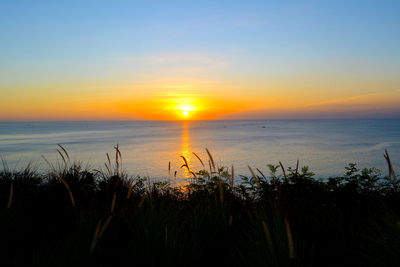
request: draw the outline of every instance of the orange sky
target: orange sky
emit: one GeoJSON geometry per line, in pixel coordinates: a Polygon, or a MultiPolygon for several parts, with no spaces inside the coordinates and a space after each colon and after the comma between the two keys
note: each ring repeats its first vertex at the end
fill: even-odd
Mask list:
{"type": "Polygon", "coordinates": [[[282,78],[258,80],[253,79],[246,82],[244,78],[240,79],[233,77],[232,81],[196,79],[158,79],[148,82],[128,82],[124,83],[109,81],[101,83],[90,81],[83,81],[71,83],[60,83],[13,85],[0,97],[0,120],[141,120],[145,119],[156,120],[174,120],[229,119],[296,118],[340,117],[356,116],[361,117],[375,116],[392,117],[399,113],[400,101],[400,90],[396,89],[397,81],[387,82],[375,82],[345,79],[334,84],[319,79],[293,78],[289,82],[282,78]],[[187,111],[188,115],[183,117],[183,111],[187,111]]]}
{"type": "Polygon", "coordinates": [[[120,120],[135,120],[139,119],[162,120],[182,120],[186,119],[195,120],[210,119],[295,118],[344,117],[353,115],[361,117],[379,115],[389,117],[397,112],[400,106],[399,91],[382,92],[333,98],[311,93],[297,94],[285,93],[267,96],[244,95],[224,94],[172,93],[162,93],[147,97],[135,97],[135,94],[125,96],[113,95],[104,95],[89,97],[77,97],[73,94],[61,96],[54,92],[38,94],[9,94],[0,99],[0,120],[120,120]],[[188,112],[187,116],[182,115],[184,111],[188,112]]]}

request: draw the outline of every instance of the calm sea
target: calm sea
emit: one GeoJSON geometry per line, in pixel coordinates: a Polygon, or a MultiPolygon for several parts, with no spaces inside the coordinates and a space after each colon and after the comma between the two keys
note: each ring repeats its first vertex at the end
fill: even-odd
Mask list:
{"type": "Polygon", "coordinates": [[[169,178],[174,179],[173,174],[176,169],[178,179],[187,176],[184,170],[179,168],[182,164],[181,154],[186,157],[193,169],[199,170],[201,165],[192,152],[197,153],[208,166],[208,159],[205,148],[210,150],[217,164],[221,166],[229,166],[234,165],[236,174],[249,175],[247,164],[256,167],[268,174],[267,163],[276,164],[280,161],[286,166],[294,166],[298,158],[301,166],[306,165],[320,177],[344,173],[344,167],[351,162],[357,163],[359,167],[377,167],[387,174],[387,167],[383,155],[384,149],[388,150],[396,171],[400,174],[400,120],[388,119],[375,119],[373,120],[257,120],[223,121],[170,122],[162,121],[86,122],[0,122],[0,154],[7,162],[10,169],[18,169],[30,162],[39,169],[46,169],[47,165],[40,155],[45,156],[51,163],[61,160],[56,151],[57,144],[61,144],[67,149],[73,160],[79,161],[91,168],[103,168],[107,152],[114,156],[113,147],[119,144],[123,159],[123,168],[133,175],[148,176],[156,178],[169,178]],[[171,175],[168,174],[168,165],[171,161],[171,175]]]}

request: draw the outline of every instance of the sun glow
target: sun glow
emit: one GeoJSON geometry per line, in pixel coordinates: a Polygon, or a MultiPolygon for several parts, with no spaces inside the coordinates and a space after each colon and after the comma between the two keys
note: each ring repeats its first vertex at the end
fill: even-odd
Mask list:
{"type": "Polygon", "coordinates": [[[181,111],[181,115],[182,115],[184,119],[188,119],[190,115],[190,111],[191,113],[194,109],[195,108],[183,107],[178,109],[181,111]]]}
{"type": "Polygon", "coordinates": [[[184,119],[189,119],[194,111],[195,111],[199,110],[198,103],[196,106],[194,99],[179,99],[176,104],[175,106],[175,110],[179,111],[180,115],[181,115],[180,117],[184,119]]]}
{"type": "MultiPolygon", "coordinates": [[[[214,98],[209,95],[197,93],[178,93],[170,91],[159,95],[154,95],[148,98],[144,98],[138,101],[133,100],[117,101],[113,104],[120,112],[129,116],[137,116],[141,119],[164,120],[179,120],[183,121],[202,120],[210,120],[231,113],[237,112],[248,108],[244,103],[237,100],[229,100],[214,98]]],[[[104,105],[109,104],[111,100],[106,99],[100,104],[104,105]]],[[[130,97],[126,96],[127,100],[130,97]]]]}

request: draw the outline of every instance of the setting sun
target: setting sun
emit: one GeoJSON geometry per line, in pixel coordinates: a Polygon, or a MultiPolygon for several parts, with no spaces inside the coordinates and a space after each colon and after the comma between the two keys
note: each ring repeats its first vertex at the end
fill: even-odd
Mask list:
{"type": "Polygon", "coordinates": [[[183,116],[183,119],[187,119],[190,117],[192,117],[191,114],[194,111],[199,110],[199,107],[198,100],[193,98],[188,97],[186,98],[182,98],[176,99],[172,102],[176,102],[173,105],[175,110],[177,110],[181,115],[181,119],[183,116]]]}
{"type": "Polygon", "coordinates": [[[190,107],[184,106],[185,107],[181,107],[179,108],[184,119],[187,119],[189,116],[189,112],[193,111],[194,109],[195,111],[194,107],[190,107]]]}

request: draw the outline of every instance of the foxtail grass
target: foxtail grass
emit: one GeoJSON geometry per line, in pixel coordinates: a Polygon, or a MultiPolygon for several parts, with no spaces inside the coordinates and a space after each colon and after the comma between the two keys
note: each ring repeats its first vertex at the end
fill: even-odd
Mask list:
{"type": "Polygon", "coordinates": [[[384,157],[387,163],[389,172],[389,177],[390,177],[394,180],[392,181],[396,181],[396,176],[391,162],[390,157],[387,150],[385,149],[384,157]]]}
{"type": "Polygon", "coordinates": [[[12,204],[13,200],[14,190],[14,186],[12,182],[10,185],[10,190],[8,202],[7,208],[10,208],[12,204]]]}
{"type": "MultiPolygon", "coordinates": [[[[214,172],[216,172],[216,166],[213,158],[209,150],[208,149],[207,147],[206,150],[206,151],[209,157],[212,167],[212,172],[216,173],[214,172]]],[[[210,168],[211,170],[211,167],[210,168]]]]}
{"type": "Polygon", "coordinates": [[[137,184],[132,181],[130,184],[127,194],[126,199],[129,199],[131,196],[133,191],[133,187],[137,184]]]}
{"type": "Polygon", "coordinates": [[[279,161],[280,166],[282,170],[283,175],[286,182],[287,182],[287,177],[284,166],[283,165],[281,161],[279,161]]]}
{"type": "Polygon", "coordinates": [[[258,189],[261,189],[261,184],[259,179],[255,174],[251,167],[249,166],[251,165],[248,165],[248,169],[249,169],[253,178],[256,183],[258,189]]]}
{"type": "Polygon", "coordinates": [[[204,169],[204,164],[201,158],[194,152],[192,152],[200,162],[204,169]]]}
{"type": "Polygon", "coordinates": [[[184,163],[181,167],[181,168],[186,167],[187,170],[190,174],[190,170],[188,162],[185,157],[181,155],[180,157],[183,159],[184,163]]]}
{"type": "Polygon", "coordinates": [[[289,258],[292,259],[295,257],[294,250],[294,244],[293,237],[291,229],[289,222],[287,218],[285,218],[285,227],[287,236],[288,244],[289,258]]]}
{"type": "Polygon", "coordinates": [[[75,207],[75,199],[72,192],[70,187],[66,181],[61,177],[58,175],[54,173],[52,175],[63,184],[67,191],[68,191],[70,198],[72,206],[73,207],[75,207]]]}
{"type": "Polygon", "coordinates": [[[271,251],[273,248],[273,243],[272,239],[271,234],[264,220],[262,220],[262,224],[264,233],[269,247],[271,251]]]}
{"type": "Polygon", "coordinates": [[[266,176],[264,175],[262,171],[258,168],[256,168],[256,169],[264,179],[265,180],[267,180],[266,176]]]}
{"type": "Polygon", "coordinates": [[[100,219],[96,227],[91,244],[90,249],[90,254],[94,254],[93,253],[96,247],[97,243],[99,239],[99,235],[102,225],[102,220],[100,219]]]}
{"type": "MultiPolygon", "coordinates": [[[[65,155],[68,161],[70,161],[70,158],[68,153],[66,149],[60,144],[57,145],[61,148],[65,155]]],[[[61,152],[60,154],[62,155],[61,152]]]]}
{"type": "MultiPolygon", "coordinates": [[[[0,233],[5,246],[0,253],[4,267],[16,262],[28,267],[29,261],[20,256],[20,246],[28,259],[39,260],[30,265],[41,266],[63,264],[95,266],[125,265],[154,266],[204,266],[213,258],[219,265],[256,266],[324,266],[329,258],[331,266],[353,265],[369,265],[395,266],[400,258],[397,253],[400,247],[397,241],[400,236],[399,219],[400,202],[398,188],[393,184],[394,172],[389,154],[385,150],[385,158],[389,167],[389,177],[377,174],[373,169],[359,170],[352,164],[345,175],[318,180],[306,167],[301,168],[298,160],[293,168],[284,168],[282,163],[270,166],[270,173],[263,173],[259,168],[248,166],[250,174],[246,176],[236,175],[233,165],[229,168],[216,166],[210,154],[203,170],[196,171],[187,159],[183,157],[183,171],[189,170],[196,179],[187,179],[187,186],[170,184],[146,177],[127,176],[123,169],[119,147],[115,146],[116,154],[107,154],[106,169],[98,170],[92,169],[84,170],[75,165],[55,172],[50,164],[51,172],[31,174],[28,170],[12,172],[5,169],[0,172],[0,199],[5,207],[1,210],[0,233]],[[65,205],[52,199],[68,191],[69,196],[65,205]],[[69,200],[74,208],[70,209],[69,200]]],[[[62,158],[65,164],[71,161],[61,146],[56,153],[62,158]]],[[[168,172],[172,175],[169,161],[168,172]]]]}
{"type": "Polygon", "coordinates": [[[105,224],[102,224],[102,220],[99,220],[99,221],[95,230],[95,231],[90,248],[90,254],[93,254],[99,241],[103,236],[109,225],[112,219],[112,215],[109,215],[104,223],[105,224]]]}

